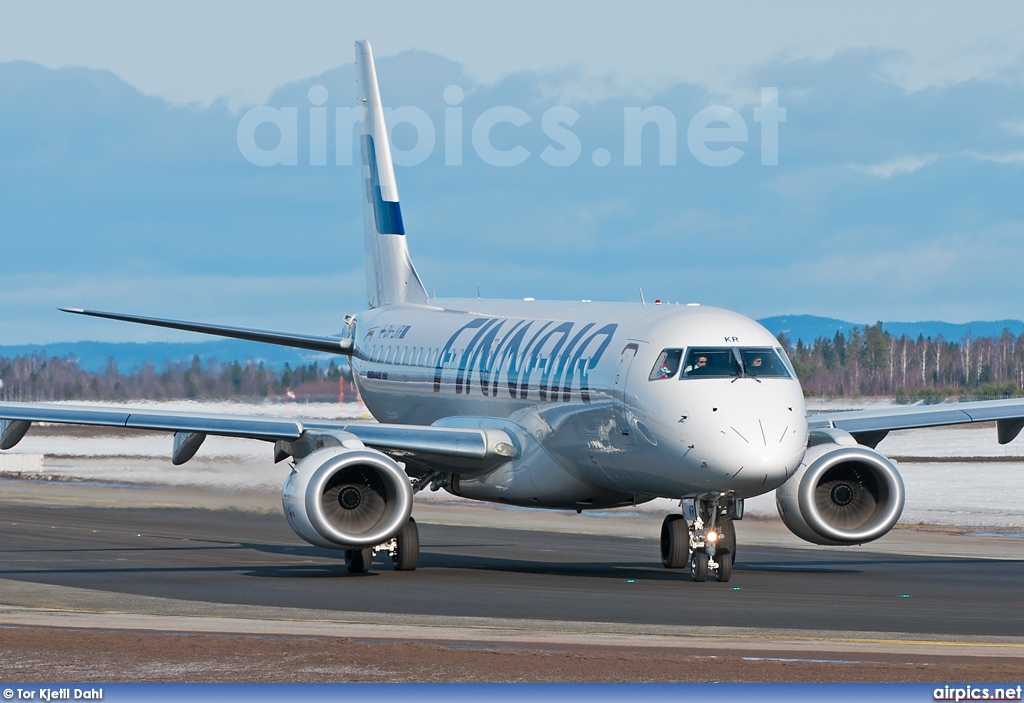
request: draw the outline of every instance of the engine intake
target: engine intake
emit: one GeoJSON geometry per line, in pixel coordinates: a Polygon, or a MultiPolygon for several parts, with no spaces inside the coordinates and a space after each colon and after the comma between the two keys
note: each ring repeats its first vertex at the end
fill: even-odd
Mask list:
{"type": "Polygon", "coordinates": [[[825,545],[849,545],[866,543],[883,536],[894,526],[901,516],[905,499],[903,482],[896,468],[886,457],[874,450],[857,444],[850,438],[842,444],[830,443],[811,446],[794,475],[776,491],[777,508],[784,523],[796,535],[809,542],[825,545]]]}
{"type": "Polygon", "coordinates": [[[286,518],[294,531],[307,542],[322,547],[356,549],[379,545],[393,538],[408,522],[412,510],[413,496],[409,479],[403,470],[394,460],[378,451],[362,448],[328,447],[313,452],[298,462],[286,482],[283,493],[283,505],[286,518]]]}

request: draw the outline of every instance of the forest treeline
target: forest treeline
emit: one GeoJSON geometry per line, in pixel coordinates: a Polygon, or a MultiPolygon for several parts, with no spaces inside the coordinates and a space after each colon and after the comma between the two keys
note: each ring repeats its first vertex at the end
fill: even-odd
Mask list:
{"type": "Polygon", "coordinates": [[[209,359],[205,364],[197,355],[190,364],[181,362],[169,363],[159,372],[151,363],[129,373],[121,373],[112,357],[103,372],[91,372],[81,369],[73,357],[61,358],[33,355],[0,359],[0,400],[19,401],[103,400],[210,399],[244,399],[259,400],[271,398],[306,400],[337,400],[344,395],[354,400],[356,395],[347,363],[339,364],[332,360],[325,367],[318,362],[294,367],[287,363],[279,372],[260,363],[234,361],[226,364],[209,359]]]}
{"type": "MultiPolygon", "coordinates": [[[[966,399],[983,399],[1024,396],[1024,338],[1004,329],[1001,336],[956,339],[892,336],[879,323],[805,343],[798,340],[795,345],[780,334],[780,342],[786,347],[806,395],[825,397],[885,396],[904,402],[918,401],[937,402],[955,396],[966,399]]],[[[104,372],[82,371],[73,357],[59,358],[34,355],[0,359],[0,400],[27,401],[168,399],[251,399],[284,398],[327,400],[356,397],[348,364],[331,361],[326,367],[317,362],[275,370],[258,363],[202,361],[197,355],[190,363],[170,363],[159,373],[152,364],[123,374],[111,358],[104,372]]]]}
{"type": "Polygon", "coordinates": [[[934,403],[955,395],[963,399],[990,399],[1024,396],[1024,334],[1018,337],[1006,328],[1000,337],[973,337],[969,334],[959,340],[947,340],[943,336],[910,338],[888,334],[880,324],[854,328],[844,335],[838,332],[833,338],[821,337],[808,346],[799,340],[794,346],[780,334],[780,339],[790,355],[806,395],[832,397],[855,396],[881,396],[907,402],[921,400],[934,403]]]}

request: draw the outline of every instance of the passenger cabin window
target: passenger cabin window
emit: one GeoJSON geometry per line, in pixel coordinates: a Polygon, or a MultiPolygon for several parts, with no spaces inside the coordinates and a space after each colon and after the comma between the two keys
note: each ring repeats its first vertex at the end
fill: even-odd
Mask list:
{"type": "Polygon", "coordinates": [[[665,349],[660,354],[649,376],[649,381],[669,379],[674,377],[678,371],[682,354],[682,349],[665,349]]]}

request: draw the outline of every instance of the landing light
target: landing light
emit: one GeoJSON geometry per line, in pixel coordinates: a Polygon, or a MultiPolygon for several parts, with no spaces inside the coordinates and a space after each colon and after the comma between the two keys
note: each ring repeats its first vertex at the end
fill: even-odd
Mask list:
{"type": "Polygon", "coordinates": [[[719,536],[717,532],[713,530],[707,531],[707,533],[705,538],[707,542],[713,543],[717,542],[719,536]]]}
{"type": "Polygon", "coordinates": [[[495,445],[494,449],[497,454],[501,456],[510,457],[514,455],[515,451],[514,447],[510,444],[506,442],[499,442],[495,445]]]}

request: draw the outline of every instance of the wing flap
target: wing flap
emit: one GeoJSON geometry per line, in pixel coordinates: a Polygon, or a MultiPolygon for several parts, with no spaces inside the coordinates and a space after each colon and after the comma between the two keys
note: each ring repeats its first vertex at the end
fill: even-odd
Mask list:
{"type": "Polygon", "coordinates": [[[238,437],[274,441],[285,439],[296,439],[302,434],[303,428],[302,423],[296,420],[253,416],[209,415],[190,415],[186,413],[174,413],[133,412],[129,416],[124,426],[128,428],[158,431],[200,433],[223,436],[238,437]]]}

